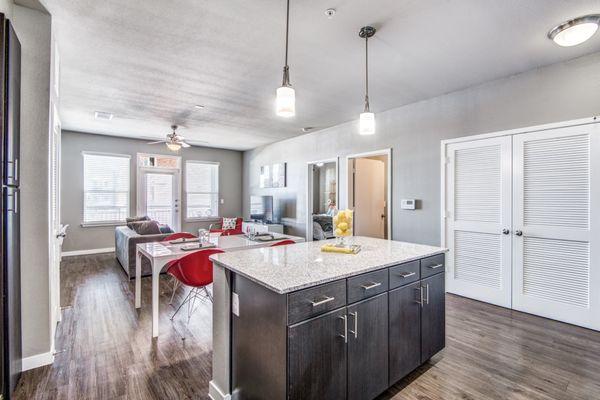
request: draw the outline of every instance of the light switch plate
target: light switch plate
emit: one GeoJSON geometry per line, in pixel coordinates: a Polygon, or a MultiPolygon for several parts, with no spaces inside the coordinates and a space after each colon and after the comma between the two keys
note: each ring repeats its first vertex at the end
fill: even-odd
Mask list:
{"type": "Polygon", "coordinates": [[[232,292],[232,313],[237,316],[239,317],[239,298],[238,294],[234,292],[233,294],[232,292]]]}
{"type": "Polygon", "coordinates": [[[220,200],[220,204],[224,204],[224,200],[222,197],[220,200]]]}

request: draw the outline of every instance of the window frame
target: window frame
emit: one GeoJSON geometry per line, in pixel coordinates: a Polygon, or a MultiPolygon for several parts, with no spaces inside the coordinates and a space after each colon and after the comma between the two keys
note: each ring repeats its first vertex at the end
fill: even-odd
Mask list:
{"type": "Polygon", "coordinates": [[[127,193],[126,218],[130,217],[131,213],[131,155],[127,154],[117,153],[86,151],[81,151],[82,159],[82,182],[83,180],[82,190],[83,200],[82,198],[83,205],[81,217],[81,227],[115,226],[124,225],[127,220],[99,221],[85,221],[86,201],[85,178],[85,155],[94,156],[101,156],[108,157],[123,158],[128,160],[127,169],[128,167],[127,180],[127,193]]]}
{"type": "Polygon", "coordinates": [[[220,215],[221,211],[220,204],[220,162],[196,160],[190,160],[185,160],[183,168],[184,172],[183,181],[185,204],[185,214],[184,221],[187,222],[218,221],[221,217],[220,215]],[[188,169],[188,163],[190,164],[217,165],[217,188],[216,192],[189,192],[187,183],[188,169]],[[188,193],[195,194],[217,194],[217,211],[216,216],[203,217],[189,217],[188,200],[188,193]]]}

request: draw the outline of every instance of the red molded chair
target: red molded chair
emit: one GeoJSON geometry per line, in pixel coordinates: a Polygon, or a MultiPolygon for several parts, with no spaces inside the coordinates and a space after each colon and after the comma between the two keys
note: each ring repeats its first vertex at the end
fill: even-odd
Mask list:
{"type": "MultiPolygon", "coordinates": [[[[177,232],[179,233],[174,233],[166,237],[161,240],[163,242],[168,242],[177,240],[182,239],[195,239],[198,237],[188,232],[177,232]]],[[[172,304],[173,299],[177,289],[179,286],[179,281],[175,279],[173,279],[173,283],[172,294],[169,304],[172,304]]]]}
{"type": "Polygon", "coordinates": [[[242,227],[243,218],[239,217],[237,218],[236,219],[236,224],[234,229],[225,229],[227,230],[222,229],[223,224],[223,220],[221,217],[221,222],[216,224],[211,224],[209,227],[209,232],[216,233],[220,232],[221,234],[226,236],[229,235],[239,235],[243,234],[242,227]]]}
{"type": "Polygon", "coordinates": [[[287,239],[271,244],[270,247],[282,246],[294,244],[297,243],[293,240],[289,239],[287,239]]]}
{"type": "Polygon", "coordinates": [[[211,255],[224,252],[223,250],[216,248],[196,251],[179,259],[171,261],[168,265],[166,273],[172,276],[182,284],[192,288],[184,300],[179,306],[171,318],[172,321],[176,315],[184,304],[188,303],[188,324],[195,307],[196,299],[203,300],[207,299],[212,302],[212,296],[206,287],[213,282],[213,266],[212,262],[209,258],[211,255]]]}
{"type": "Polygon", "coordinates": [[[174,233],[162,239],[163,243],[165,241],[174,241],[180,239],[195,239],[198,237],[188,232],[177,232],[179,233],[174,233]]]}

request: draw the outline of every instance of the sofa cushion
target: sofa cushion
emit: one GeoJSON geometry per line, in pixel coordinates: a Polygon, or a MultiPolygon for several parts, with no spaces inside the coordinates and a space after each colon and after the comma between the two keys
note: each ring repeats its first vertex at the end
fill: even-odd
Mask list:
{"type": "Polygon", "coordinates": [[[135,222],[145,221],[149,221],[151,219],[147,216],[136,216],[134,217],[126,218],[126,223],[135,222]]]}
{"type": "Polygon", "coordinates": [[[231,230],[236,228],[236,222],[237,218],[231,218],[223,217],[222,220],[222,224],[221,229],[226,230],[231,230]]]}
{"type": "Polygon", "coordinates": [[[160,224],[159,227],[161,233],[166,234],[174,233],[174,232],[171,228],[171,227],[165,224],[160,224]]]}
{"type": "Polygon", "coordinates": [[[146,221],[132,222],[127,224],[128,227],[133,230],[140,235],[149,235],[158,234],[162,233],[157,222],[150,220],[151,221],[146,221]]]}

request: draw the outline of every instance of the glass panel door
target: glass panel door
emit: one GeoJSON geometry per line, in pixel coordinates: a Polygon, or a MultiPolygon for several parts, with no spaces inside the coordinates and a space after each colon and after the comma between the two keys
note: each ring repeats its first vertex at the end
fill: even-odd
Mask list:
{"type": "Polygon", "coordinates": [[[142,195],[143,195],[145,209],[144,214],[157,221],[162,224],[167,224],[175,231],[179,231],[179,194],[178,185],[178,173],[174,172],[153,172],[144,172],[144,182],[142,195]]]}

